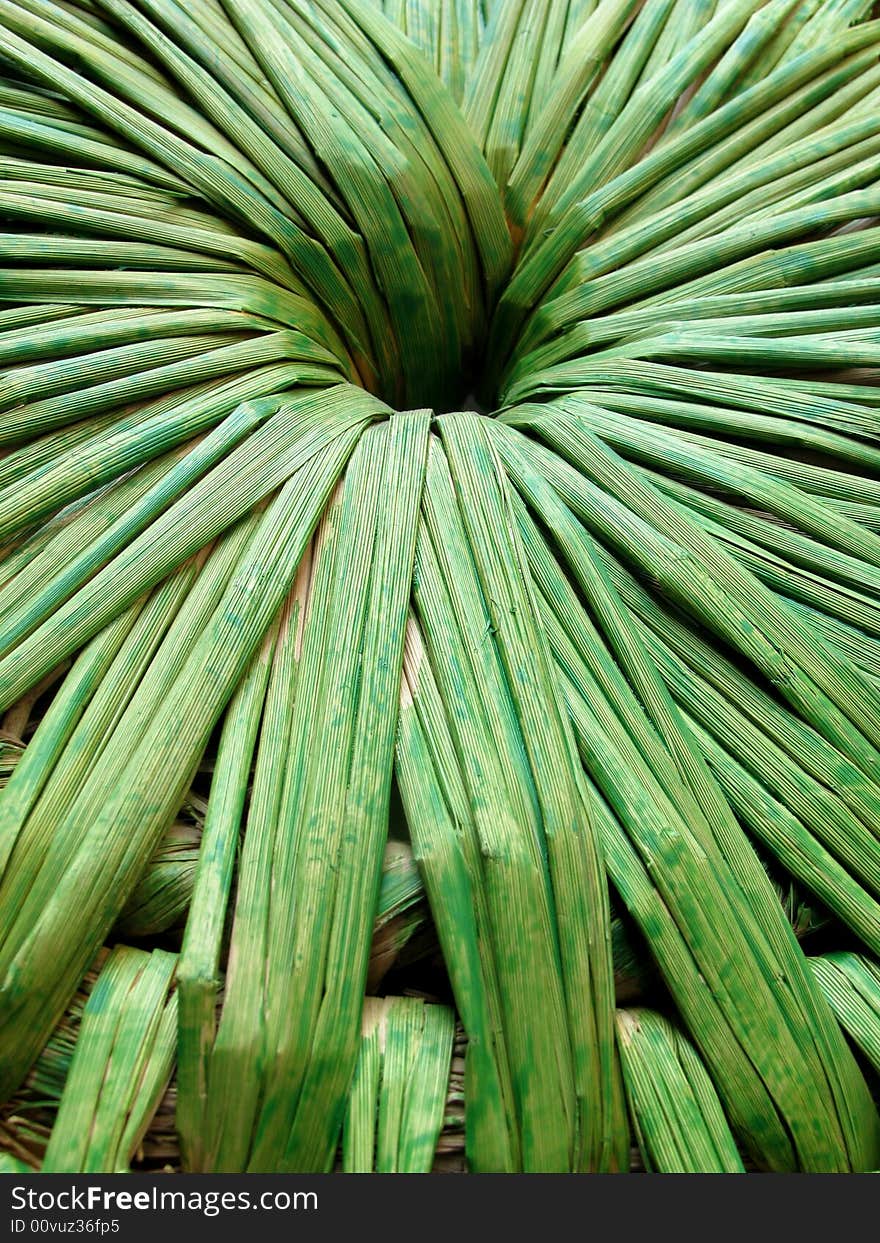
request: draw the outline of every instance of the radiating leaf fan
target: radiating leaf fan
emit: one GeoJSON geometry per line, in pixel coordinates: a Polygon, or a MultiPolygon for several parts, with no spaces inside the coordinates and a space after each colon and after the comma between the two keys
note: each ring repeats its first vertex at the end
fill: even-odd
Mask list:
{"type": "MultiPolygon", "coordinates": [[[[178,1127],[185,1169],[318,1172],[333,1165],[342,1129],[381,1100],[385,1168],[423,1164],[435,1141],[452,1028],[448,1011],[391,1005],[395,1027],[370,1063],[349,1106],[392,794],[418,861],[468,1047],[465,1088],[468,1162],[475,1171],[628,1169],[630,1108],[648,1158],[739,1168],[732,1138],[760,1169],[846,1171],[880,1166],[880,1123],[866,1081],[788,921],[765,863],[820,904],[870,964],[880,942],[880,25],[861,0],[13,0],[0,0],[0,694],[16,762],[0,800],[0,1100],[16,1092],[124,911],[200,770],[211,782],[177,976],[178,1127]],[[615,1016],[609,889],[643,935],[671,1018],[615,1016]],[[681,1086],[707,1134],[687,1145],[650,1121],[681,1086]]],[[[166,1006],[168,958],[138,948],[113,957],[146,988],[153,1028],[166,1006]]],[[[75,1164],[77,1102],[62,1104],[46,1168],[75,1164]]],[[[144,1104],[129,1095],[102,1152],[124,1162],[144,1104]]],[[[141,1011],[115,975],[98,996],[118,997],[120,1032],[141,1011]]],[[[347,1160],[370,1163],[374,1137],[347,1132],[347,1160]]],[[[69,1084],[109,1087],[81,1052],[69,1084]]]]}

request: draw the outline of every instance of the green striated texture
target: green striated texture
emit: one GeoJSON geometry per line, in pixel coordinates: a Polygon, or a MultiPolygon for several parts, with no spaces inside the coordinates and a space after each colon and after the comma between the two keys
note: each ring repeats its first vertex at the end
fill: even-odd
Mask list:
{"type": "MultiPolygon", "coordinates": [[[[880,948],[880,24],[861,0],[0,0],[0,1102],[0,1148],[27,1162],[44,1148],[68,1169],[92,1159],[75,1111],[99,1108],[101,1162],[129,1161],[128,1103],[75,1069],[53,1135],[42,1113],[27,1144],[7,1118],[43,1071],[56,1086],[76,1027],[59,1029],[101,948],[135,936],[152,962],[177,944],[177,1126],[184,1169],[323,1172],[342,1146],[351,1168],[429,1168],[437,1133],[440,1072],[454,1015],[467,1037],[464,1083],[467,1162],[479,1172],[628,1170],[631,1121],[654,1169],[736,1164],[717,1102],[743,1155],[760,1170],[845,1172],[880,1167],[880,1118],[847,1037],[869,1040],[862,973],[880,948]],[[692,1143],[652,1125],[666,1093],[696,1118],[692,1143]],[[615,990],[657,1008],[640,1026],[615,1014],[615,990]],[[386,1005],[384,1053],[372,996],[387,988],[428,998],[386,1005]],[[646,1097],[637,1059],[664,1067],[664,1092],[646,1097]],[[805,947],[850,946],[810,966],[805,947]]],[[[131,1064],[149,1064],[147,1028],[124,1045],[131,1064]]],[[[73,1044],[73,1065],[98,1076],[87,1049],[88,1024],[73,1044]]]]}
{"type": "Polygon", "coordinates": [[[176,1025],[176,996],[169,997],[177,957],[157,950],[150,954],[121,945],[111,952],[91,991],[82,1014],[79,1033],[41,1169],[44,1173],[81,1172],[115,1172],[126,1169],[170,1076],[174,1053],[176,1025]]]}
{"type": "Polygon", "coordinates": [[[661,1015],[648,1009],[617,1011],[617,1035],[629,1108],[646,1171],[664,1173],[733,1173],[745,1171],[721,1104],[704,1065],[686,1038],[661,1015]]]}
{"type": "Polygon", "coordinates": [[[389,997],[382,999],[368,998],[364,1007],[361,1046],[353,1078],[343,1129],[342,1148],[343,1170],[348,1173],[429,1173],[443,1121],[454,1038],[454,1014],[449,1008],[425,1004],[417,998],[389,997]]]}
{"type": "Polygon", "coordinates": [[[875,1069],[880,1071],[880,970],[875,959],[869,956],[848,951],[834,951],[808,960],[819,984],[842,1028],[875,1069]]]}

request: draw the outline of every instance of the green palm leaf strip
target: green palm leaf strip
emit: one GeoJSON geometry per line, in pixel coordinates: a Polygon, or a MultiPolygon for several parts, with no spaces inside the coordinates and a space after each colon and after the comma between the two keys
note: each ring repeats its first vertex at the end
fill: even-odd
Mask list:
{"type": "Polygon", "coordinates": [[[172,1071],[176,1030],[176,995],[169,996],[177,957],[157,949],[150,953],[120,945],[108,957],[85,1005],[76,1046],[42,1165],[43,1172],[115,1172],[125,1169],[151,1118],[172,1071]]]}
{"type": "Polygon", "coordinates": [[[705,1066],[684,1035],[661,1015],[648,1009],[617,1011],[617,1035],[629,1108],[646,1170],[662,1173],[744,1173],[742,1162],[721,1105],[705,1066]]]}
{"type": "Polygon", "coordinates": [[[258,832],[248,831],[233,929],[227,994],[209,1070],[207,1114],[208,1162],[211,1168],[326,1168],[332,1159],[356,1054],[365,976],[385,838],[393,752],[393,718],[384,709],[396,693],[403,655],[403,636],[428,425],[427,413],[402,414],[364,435],[319,535],[310,576],[301,638],[290,628],[278,671],[286,694],[267,721],[283,742],[286,759],[282,787],[261,795],[274,801],[275,815],[260,816],[258,832]],[[263,1053],[243,1084],[236,1054],[244,1031],[257,1026],[263,1053]],[[265,973],[237,973],[244,945],[265,955],[265,973]],[[326,742],[315,749],[315,734],[326,742]]]}
{"type": "Polygon", "coordinates": [[[116,924],[119,935],[131,939],[141,940],[181,928],[187,920],[200,852],[202,834],[195,825],[178,820],[168,829],[129,898],[116,924]]]}
{"type": "MultiPolygon", "coordinates": [[[[83,0],[0,0],[0,1069],[0,1141],[18,1162],[126,1168],[141,1125],[128,1098],[166,1065],[134,1031],[140,985],[179,941],[178,1083],[158,1110],[153,1148],[166,1156],[175,1094],[182,1167],[193,1171],[315,1171],[349,1168],[429,1168],[434,1158],[453,1016],[429,1002],[364,1000],[369,991],[434,988],[439,946],[466,1041],[464,1122],[471,1170],[538,1171],[628,1169],[629,1112],[651,1168],[727,1168],[731,1139],[762,1170],[876,1170],[880,1122],[850,1042],[871,1044],[873,956],[880,953],[880,454],[877,431],[880,22],[869,0],[83,0]],[[115,936],[144,942],[110,958],[115,1031],[69,1023],[115,936]],[[796,938],[819,924],[837,951],[809,964],[796,938]],[[615,1016],[615,990],[654,1011],[615,1016]],[[476,395],[492,417],[458,412],[476,395]]],[[[142,1011],[174,1026],[157,976],[142,1011]]]]}
{"type": "Polygon", "coordinates": [[[591,915],[581,904],[592,894],[592,918],[607,900],[596,855],[590,856],[587,810],[578,787],[563,718],[548,722],[537,717],[537,685],[548,686],[546,668],[532,652],[536,633],[528,619],[531,606],[521,587],[517,588],[521,631],[504,632],[504,642],[486,643],[496,624],[486,601],[495,597],[501,569],[490,560],[490,547],[478,549],[487,562],[478,564],[457,510],[452,481],[458,468],[465,472],[466,454],[483,467],[489,500],[484,502],[469,474],[462,477],[476,522],[480,503],[489,503],[497,538],[506,539],[508,568],[521,556],[478,419],[450,415],[441,422],[453,475],[438,447],[430,455],[424,531],[417,555],[416,598],[431,662],[448,705],[470,702],[459,680],[469,675],[459,644],[447,649],[455,626],[478,651],[483,685],[498,689],[482,697],[494,720],[455,723],[467,732],[456,745],[469,793],[480,844],[472,865],[481,865],[492,927],[501,1003],[506,1012],[509,1072],[502,1063],[494,1073],[500,1092],[511,1091],[522,1156],[513,1147],[509,1158],[528,1168],[548,1168],[563,1157],[577,1168],[611,1164],[615,1083],[612,1053],[601,1034],[612,992],[607,932],[594,942],[601,958],[591,966],[585,952],[591,915]],[[559,1036],[530,1031],[529,1040],[550,1039],[558,1050],[563,1039],[571,1050],[570,1070],[526,1056],[525,1034],[533,1027],[523,1009],[537,988],[544,994],[543,1013],[558,1015],[559,1036]],[[546,776],[552,754],[558,771],[573,773],[565,801],[546,776]],[[496,788],[509,790],[505,803],[484,811],[485,799],[496,788]],[[584,1023],[595,1024],[598,1041],[591,1056],[583,1041],[584,1023]],[[510,911],[513,879],[522,889],[523,910],[510,911]],[[570,1117],[568,1137],[558,1129],[560,1101],[570,1117]],[[516,938],[511,918],[521,927],[526,917],[535,934],[516,938]],[[553,890],[560,923],[558,947],[550,903],[553,890]],[[500,868],[512,876],[496,890],[493,872],[500,868]],[[498,739],[510,737],[509,753],[498,753],[498,739]],[[492,782],[487,777],[501,760],[505,768],[492,782]],[[518,679],[521,686],[519,703],[512,686],[518,679]],[[505,668],[504,658],[523,664],[505,668]],[[458,526],[454,544],[448,537],[458,526]]]}
{"type": "MultiPolygon", "coordinates": [[[[400,719],[396,756],[396,772],[416,857],[424,879],[440,942],[449,969],[458,1008],[469,1037],[465,1066],[466,1116],[466,1145],[471,1169],[511,1172],[520,1166],[520,1144],[505,1033],[502,1023],[502,997],[493,939],[502,925],[492,922],[493,887],[483,884],[478,826],[483,813],[471,809],[463,772],[417,620],[411,613],[407,623],[400,719]]],[[[417,593],[427,611],[432,609],[424,578],[439,584],[426,534],[422,530],[417,547],[417,593]]],[[[469,738],[481,746],[482,735],[458,713],[469,738]]],[[[438,449],[433,441],[429,457],[429,478],[435,470],[438,449]]],[[[479,633],[486,634],[486,613],[478,617],[479,633]]],[[[449,634],[455,636],[454,614],[449,617],[449,634]]],[[[467,676],[467,662],[462,663],[459,676],[467,676]]],[[[461,706],[476,702],[461,696],[461,706]]]]}
{"type": "MultiPolygon", "coordinates": [[[[692,947],[703,946],[717,957],[718,980],[730,978],[729,1015],[745,1015],[745,989],[754,997],[763,975],[792,1027],[792,1050],[806,1051],[806,1032],[812,1028],[817,1045],[816,1083],[823,1081],[828,1057],[837,1058],[843,1080],[828,1102],[848,1130],[850,1124],[842,1086],[848,1074],[846,1053],[835,1038],[811,996],[812,988],[780,906],[769,899],[769,882],[697,752],[693,737],[649,663],[601,566],[589,556],[590,538],[539,475],[522,464],[521,439],[506,431],[502,441],[511,443],[505,457],[517,464],[516,479],[558,539],[583,591],[605,624],[625,670],[656,724],[652,729],[621,674],[610,676],[615,667],[537,533],[531,532],[540,583],[548,599],[545,620],[553,652],[570,685],[568,700],[576,711],[575,726],[587,767],[648,861],[660,846],[676,853],[679,863],[665,872],[670,879],[686,867],[685,858],[692,849],[695,867],[703,872],[705,883],[718,886],[717,897],[700,904],[712,911],[716,928],[728,896],[742,885],[743,900],[730,906],[732,923],[714,951],[702,937],[692,947]],[[658,828],[650,840],[641,838],[649,823],[647,810],[630,822],[640,780],[659,784],[649,799],[658,828]],[[755,956],[755,968],[736,985],[731,975],[730,947],[741,934],[745,939],[741,953],[755,956]],[[791,964],[789,979],[798,979],[800,999],[774,987],[777,955],[791,964]],[[744,918],[747,910],[763,909],[767,930],[744,918]],[[663,742],[677,759],[677,773],[663,753],[663,742]],[[678,827],[671,833],[659,827],[671,817],[678,827]],[[778,917],[769,922],[774,906],[778,917]],[[661,813],[664,797],[671,799],[661,813]]],[[[804,1100],[796,1107],[811,1144],[808,1106],[804,1100]]],[[[689,914],[681,927],[695,932],[694,915],[689,914]]],[[[759,1014],[741,1030],[741,1040],[759,1014]]],[[[746,1129],[753,1135],[757,1129],[753,1122],[746,1129]]],[[[850,1143],[859,1142],[851,1131],[850,1143]]]]}
{"type": "Polygon", "coordinates": [[[880,1068],[880,973],[876,960],[868,956],[848,951],[833,951],[808,960],[819,984],[842,1028],[875,1069],[880,1068]]]}
{"type": "Polygon", "coordinates": [[[381,999],[367,998],[364,1006],[361,1045],[345,1116],[342,1145],[343,1170],[352,1173],[429,1173],[443,1121],[453,1046],[454,1018],[452,1010],[409,997],[389,997],[381,999]]]}
{"type": "Polygon", "coordinates": [[[209,560],[206,591],[210,604],[199,628],[188,618],[170,632],[156,676],[142,685],[119,722],[103,754],[129,776],[96,804],[93,791],[103,788],[101,767],[94,768],[73,800],[20,909],[15,895],[16,871],[8,868],[3,882],[10,886],[16,917],[4,920],[3,962],[4,982],[0,984],[0,1026],[15,1045],[15,1053],[2,1059],[10,1083],[29,1065],[60,1013],[71,981],[82,973],[127,898],[140,872],[180,803],[197,757],[277,609],[328,495],[359,434],[356,426],[304,461],[261,516],[246,523],[246,541],[235,561],[213,575],[209,560]],[[39,990],[28,989],[27,973],[39,968],[38,944],[56,945],[59,922],[64,926],[65,954],[52,953],[52,967],[43,973],[39,990]],[[83,887],[80,872],[90,875],[87,900],[78,899],[76,927],[72,926],[66,891],[83,887]],[[209,696],[202,677],[207,661],[215,671],[209,696]],[[252,585],[255,575],[268,582],[272,585],[255,595],[252,585]],[[100,873],[94,873],[94,843],[101,843],[100,873]],[[167,780],[169,768],[178,775],[174,783],[167,780]]]}

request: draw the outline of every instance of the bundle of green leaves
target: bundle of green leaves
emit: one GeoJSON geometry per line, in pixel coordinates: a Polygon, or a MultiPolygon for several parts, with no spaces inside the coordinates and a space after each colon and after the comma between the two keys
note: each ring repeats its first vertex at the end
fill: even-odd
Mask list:
{"type": "MultiPolygon", "coordinates": [[[[333,1166],[345,1118],[390,1109],[382,1168],[409,1168],[436,1138],[452,1020],[448,1011],[390,1007],[401,1034],[357,1076],[372,933],[388,832],[411,841],[468,1045],[465,1090],[468,1164],[476,1171],[627,1169],[631,1128],[684,1081],[709,1130],[693,1161],[729,1169],[733,1142],[752,1164],[775,1171],[847,1171],[880,1167],[880,1122],[866,1079],[794,934],[764,860],[869,959],[880,954],[880,23],[859,0],[188,0],[0,0],[0,702],[16,759],[0,798],[0,1100],[17,1092],[108,936],[154,895],[142,884],[199,773],[204,806],[179,957],[172,964],[158,941],[113,959],[152,979],[150,1032],[176,1014],[177,1124],[186,1169],[308,1172],[333,1166]],[[610,898],[640,932],[668,1017],[638,1025],[615,1015],[610,898]],[[401,1047],[421,1111],[415,1123],[380,1081],[401,1047]],[[652,1061],[663,1092],[644,1095],[643,1068],[652,1061]]],[[[143,1124],[139,1102],[93,1101],[115,1136],[94,1139],[122,1164],[143,1124]]],[[[72,1104],[51,1166],[79,1161],[72,1104]]],[[[84,1052],[74,1065],[85,1103],[100,1077],[84,1052]]],[[[683,1145],[667,1137],[645,1150],[655,1168],[683,1145]]],[[[348,1143],[352,1164],[370,1164],[372,1139],[348,1143]]],[[[133,1065],[150,1066],[150,1049],[126,1049],[133,1065]]]]}

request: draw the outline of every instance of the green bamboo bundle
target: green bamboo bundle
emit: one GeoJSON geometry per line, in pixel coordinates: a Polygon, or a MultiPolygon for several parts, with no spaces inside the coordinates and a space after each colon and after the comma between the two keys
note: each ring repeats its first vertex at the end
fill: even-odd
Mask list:
{"type": "MultiPolygon", "coordinates": [[[[661,1063],[711,1140],[721,1111],[748,1162],[775,1171],[850,1171],[880,1166],[880,1118],[826,986],[839,965],[810,966],[797,939],[819,919],[855,938],[857,954],[880,955],[880,120],[880,24],[862,0],[141,0],[0,0],[0,1099],[14,1103],[114,928],[154,957],[178,942],[175,1119],[184,1169],[264,1172],[332,1168],[343,1132],[354,1164],[427,1168],[440,1091],[430,1066],[406,1114],[406,1066],[448,1048],[434,1006],[386,1006],[395,1034],[385,1098],[374,994],[397,953],[393,989],[448,997],[425,927],[424,892],[466,1046],[464,1085],[467,1165],[492,1171],[621,1171],[631,1164],[628,1108],[653,1166],[724,1163],[652,1132],[634,1058],[661,1063]],[[637,1028],[614,1009],[645,991],[670,1018],[637,1028]]],[[[92,1158],[70,1146],[65,1118],[98,1096],[79,1069],[47,1151],[70,1166],[92,1158]]]]}
{"type": "MultiPolygon", "coordinates": [[[[410,1137],[409,1154],[434,1169],[460,1168],[464,1142],[464,1111],[462,1107],[462,1036],[459,1028],[452,1045],[447,1008],[425,1005],[416,998],[368,999],[364,1009],[366,1022],[369,1013],[378,1018],[393,1006],[400,1007],[404,1023],[397,1022],[398,1052],[406,1054],[402,1064],[396,1057],[388,1073],[394,1119],[400,1121],[400,1109],[407,1122],[403,1134],[410,1137]],[[421,1029],[408,1020],[424,1011],[439,1042],[425,1044],[424,1056],[419,1059],[419,1040],[410,1039],[421,1029]],[[408,1082],[412,1085],[402,1096],[397,1089],[408,1082]]],[[[65,1090],[81,1028],[83,1012],[110,951],[102,950],[21,1089],[0,1114],[0,1172],[39,1172],[65,1090]]],[[[174,1073],[150,1119],[132,1160],[132,1170],[180,1170],[180,1147],[174,1128],[178,1087],[174,1073]]],[[[102,1121],[102,1131],[118,1125],[118,1116],[106,1109],[102,1121]]],[[[376,1138],[379,1095],[373,1101],[373,1129],[368,1132],[370,1145],[376,1138]]],[[[343,1145],[337,1154],[337,1168],[344,1168],[343,1145]]],[[[128,1109],[128,1099],[122,1093],[118,1113],[128,1109]]],[[[349,1098],[348,1115],[355,1108],[353,1099],[349,1098]]],[[[139,1104],[148,1105],[142,1092],[139,1104]]],[[[361,1108],[357,1117],[368,1118],[361,1108]]]]}
{"type": "Polygon", "coordinates": [[[875,960],[869,956],[848,951],[835,951],[810,959],[810,965],[842,1028],[865,1057],[876,1070],[880,1070],[880,971],[875,960]]]}
{"type": "Polygon", "coordinates": [[[184,924],[190,904],[200,850],[201,834],[196,826],[177,820],[164,835],[123,910],[116,925],[120,936],[140,939],[172,930],[184,924]]]}
{"type": "Polygon", "coordinates": [[[131,1157],[137,1147],[171,1075],[176,1035],[176,999],[170,994],[176,958],[157,949],[150,954],[120,945],[110,953],[83,1009],[80,1028],[54,1124],[41,1167],[44,1172],[114,1172],[127,1169],[131,1157]]]}
{"type": "Polygon", "coordinates": [[[343,1170],[352,1173],[429,1173],[442,1124],[453,1048],[454,1014],[449,1008],[424,1004],[416,998],[368,999],[364,1007],[361,1047],[353,1078],[342,1134],[343,1170]]]}
{"type": "Polygon", "coordinates": [[[646,1170],[661,1173],[743,1173],[743,1165],[722,1108],[706,1069],[687,1039],[661,1015],[648,1009],[617,1011],[617,1033],[629,1109],[646,1170]]]}
{"type": "MultiPolygon", "coordinates": [[[[367,999],[364,1012],[365,1034],[349,1100],[344,1144],[337,1161],[344,1166],[353,1133],[373,1151],[379,1113],[384,1136],[383,1159],[429,1168],[457,1158],[463,1149],[461,1097],[461,1035],[454,1032],[452,1011],[411,998],[367,999]],[[364,1096],[363,1066],[372,1053],[378,1055],[372,1103],[364,1096]],[[393,1041],[394,1052],[381,1075],[384,1048],[369,1039],[381,1033],[393,1041]]],[[[103,948],[19,1092],[0,1114],[0,1157],[16,1163],[11,1171],[26,1172],[43,1167],[49,1144],[57,1145],[67,1129],[64,1120],[79,1094],[83,1068],[71,1079],[74,1054],[92,1059],[108,1052],[106,1039],[98,1049],[89,1000],[105,969],[119,983],[110,960],[136,971],[149,958],[140,951],[118,946],[112,954],[103,948]],[[61,1132],[54,1126],[64,1101],[61,1132]],[[79,1043],[84,1015],[87,1024],[85,1041],[79,1043]]],[[[166,1070],[173,1077],[157,1104],[157,1075],[121,1083],[109,1107],[106,1101],[90,1132],[89,1151],[118,1143],[123,1124],[128,1136],[134,1134],[129,1113],[135,1108],[138,1140],[132,1168],[180,1169],[180,1150],[175,1131],[177,1084],[168,1060],[173,1053],[174,1006],[168,1001],[159,1032],[147,1022],[130,1031],[127,1054],[163,1077],[166,1070]]],[[[108,999],[116,1027],[125,1014],[150,1017],[142,1005],[134,1012],[131,996],[113,988],[108,999]]]]}

